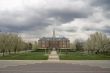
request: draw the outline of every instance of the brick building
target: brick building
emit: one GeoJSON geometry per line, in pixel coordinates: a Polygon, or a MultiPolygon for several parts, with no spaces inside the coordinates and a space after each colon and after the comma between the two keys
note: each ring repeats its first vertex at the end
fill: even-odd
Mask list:
{"type": "Polygon", "coordinates": [[[55,30],[53,30],[53,37],[43,37],[38,40],[38,44],[39,48],[44,49],[50,48],[53,49],[51,48],[62,49],[69,49],[70,47],[70,40],[68,38],[62,37],[56,37],[55,34],[55,30]]]}

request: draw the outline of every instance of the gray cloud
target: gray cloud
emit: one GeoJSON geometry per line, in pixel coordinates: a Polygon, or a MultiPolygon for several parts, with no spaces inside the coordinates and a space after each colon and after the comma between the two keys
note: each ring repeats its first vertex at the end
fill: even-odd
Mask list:
{"type": "Polygon", "coordinates": [[[84,27],[80,30],[85,31],[99,31],[99,29],[94,27],[93,28],[85,26],[86,27],[84,27]]]}
{"type": "Polygon", "coordinates": [[[90,4],[101,7],[105,10],[110,10],[110,0],[92,0],[92,3],[90,4]]]}
{"type": "Polygon", "coordinates": [[[75,27],[63,28],[65,27],[56,28],[56,30],[60,31],[73,32],[77,32],[77,30],[78,28],[74,26],[75,27]]]}
{"type": "MultiPolygon", "coordinates": [[[[47,23],[45,19],[47,18],[43,16],[42,17],[40,16],[41,17],[36,16],[36,12],[35,10],[33,14],[32,12],[32,15],[28,13],[27,13],[23,15],[22,13],[17,13],[19,14],[15,13],[11,14],[10,13],[6,13],[6,16],[4,13],[5,17],[1,18],[0,23],[0,28],[2,31],[15,32],[20,32],[34,30],[32,31],[36,30],[40,30],[44,28],[49,25],[51,24],[47,23]],[[23,22],[22,20],[23,18],[23,22]]],[[[39,15],[41,15],[40,13],[39,15]]]]}
{"type": "Polygon", "coordinates": [[[103,15],[107,18],[110,19],[110,12],[107,12],[103,15]]]}
{"type": "Polygon", "coordinates": [[[110,34],[110,26],[104,26],[102,30],[104,33],[110,34]]]}
{"type": "Polygon", "coordinates": [[[106,26],[101,27],[103,28],[92,27],[94,28],[88,27],[84,27],[83,26],[82,31],[94,31],[103,32],[109,34],[110,34],[110,26],[104,25],[106,26]]]}
{"type": "Polygon", "coordinates": [[[53,17],[60,21],[60,22],[65,23],[72,21],[76,18],[87,18],[92,12],[88,10],[89,11],[84,11],[78,10],[80,11],[74,11],[66,9],[62,10],[58,10],[54,9],[56,10],[53,9],[51,10],[50,10],[48,14],[50,16],[48,17],[53,17]]]}

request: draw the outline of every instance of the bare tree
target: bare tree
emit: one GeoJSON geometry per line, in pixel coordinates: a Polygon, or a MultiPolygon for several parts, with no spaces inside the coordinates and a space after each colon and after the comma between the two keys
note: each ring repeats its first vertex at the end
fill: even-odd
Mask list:
{"type": "Polygon", "coordinates": [[[0,33],[0,51],[3,53],[3,57],[5,53],[8,52],[9,54],[14,51],[16,53],[18,51],[25,50],[23,49],[27,46],[25,46],[25,43],[21,38],[20,36],[19,38],[17,34],[5,33],[0,33]]]}
{"type": "Polygon", "coordinates": [[[104,48],[108,46],[109,46],[108,49],[110,46],[107,44],[110,42],[106,35],[105,34],[100,32],[96,32],[95,34],[91,34],[87,41],[86,40],[85,46],[84,46],[86,51],[88,51],[88,53],[94,53],[99,54],[97,53],[105,52],[105,49],[107,52],[107,48],[104,48]]]}

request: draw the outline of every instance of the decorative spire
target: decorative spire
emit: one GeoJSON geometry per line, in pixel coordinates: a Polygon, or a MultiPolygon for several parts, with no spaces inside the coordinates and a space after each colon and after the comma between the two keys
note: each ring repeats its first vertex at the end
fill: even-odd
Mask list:
{"type": "Polygon", "coordinates": [[[56,23],[54,23],[53,28],[53,38],[57,37],[56,36],[56,32],[55,31],[56,27],[56,23]]]}
{"type": "Polygon", "coordinates": [[[53,30],[53,38],[55,38],[55,27],[53,30]]]}

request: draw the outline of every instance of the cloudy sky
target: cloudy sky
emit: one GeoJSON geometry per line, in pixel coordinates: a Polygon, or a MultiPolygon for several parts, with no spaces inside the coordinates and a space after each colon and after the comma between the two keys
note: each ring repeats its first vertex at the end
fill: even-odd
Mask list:
{"type": "Polygon", "coordinates": [[[5,32],[13,32],[18,33],[24,38],[30,40],[34,40],[44,36],[52,36],[52,31],[54,27],[56,30],[56,35],[60,37],[64,36],[72,40],[79,38],[83,39],[87,39],[89,35],[89,34],[93,33],[97,31],[106,33],[109,37],[110,33],[110,0],[0,0],[0,31],[5,32]]]}

